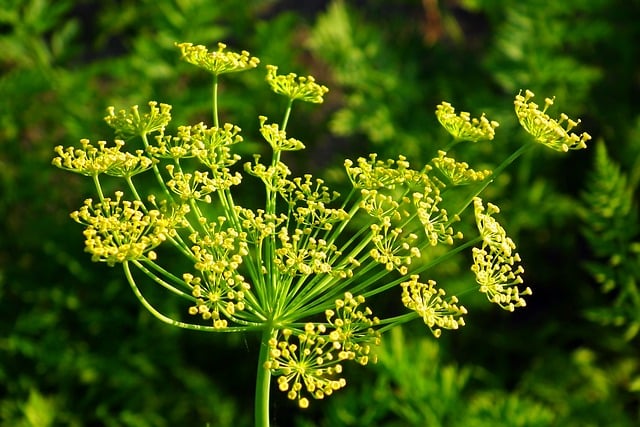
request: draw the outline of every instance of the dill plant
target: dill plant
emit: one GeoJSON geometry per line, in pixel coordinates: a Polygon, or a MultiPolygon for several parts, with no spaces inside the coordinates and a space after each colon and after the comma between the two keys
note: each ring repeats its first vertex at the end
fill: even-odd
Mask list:
{"type": "Polygon", "coordinates": [[[239,166],[240,156],[231,149],[244,141],[238,125],[219,122],[218,86],[221,75],[255,69],[260,61],[246,52],[230,52],[222,42],[215,51],[189,43],[178,43],[182,59],[212,74],[212,124],[179,125],[174,135],[166,132],[171,119],[171,106],[150,101],[147,108],[109,109],[105,120],[115,130],[115,142],[80,140],[80,147],[56,147],[54,166],[92,178],[98,199],[89,199],[70,217],[84,226],[85,246],[93,261],[120,266],[137,299],[157,319],[172,326],[206,332],[255,332],[262,335],[256,374],[255,425],[268,427],[271,378],[276,377],[277,388],[305,409],[312,399],[323,399],[346,385],[342,365],[350,361],[364,365],[375,360],[375,349],[387,329],[420,318],[435,336],[464,326],[467,310],[455,295],[448,295],[444,287],[424,275],[431,267],[462,251],[472,250],[475,288],[500,307],[510,311],[526,305],[523,297],[531,294],[531,288],[522,286],[523,267],[515,245],[495,218],[500,209],[492,203],[483,203],[480,194],[505,167],[538,142],[560,151],[583,148],[590,135],[569,133],[577,123],[562,115],[558,121],[545,114],[553,100],[547,98],[543,111],[532,101],[531,91],[515,96],[516,115],[532,139],[493,170],[478,171],[446,154],[458,142],[492,141],[499,123],[457,112],[447,101],[438,106],[435,114],[454,140],[428,164],[415,169],[402,154],[395,159],[379,159],[376,154],[343,162],[352,189],[344,196],[332,191],[323,180],[307,174],[295,178],[281,158],[282,152],[304,150],[303,142],[286,134],[294,101],[321,103],[328,89],[313,78],[279,73],[277,66],[267,65],[266,82],[273,91],[289,100],[280,123],[259,116],[259,132],[271,148],[271,159],[263,160],[259,155],[239,166]],[[147,279],[185,301],[185,312],[192,316],[190,321],[161,313],[143,294],[139,282],[147,279]],[[367,304],[367,299],[384,292],[396,293],[407,310],[391,318],[379,318],[367,304]],[[264,208],[242,207],[232,191],[249,177],[263,184],[264,208]],[[168,271],[156,251],[159,246],[171,247],[192,266],[191,271],[168,271]],[[479,233],[467,241],[454,226],[470,205],[479,233]],[[105,176],[122,179],[122,188],[110,195],[103,192],[105,176]],[[463,190],[463,203],[445,209],[446,199],[463,190]],[[160,189],[154,192],[140,174],[152,174],[160,189]],[[140,139],[144,148],[126,151],[134,139],[140,139]],[[435,246],[448,247],[446,251],[432,251],[435,246]]]}

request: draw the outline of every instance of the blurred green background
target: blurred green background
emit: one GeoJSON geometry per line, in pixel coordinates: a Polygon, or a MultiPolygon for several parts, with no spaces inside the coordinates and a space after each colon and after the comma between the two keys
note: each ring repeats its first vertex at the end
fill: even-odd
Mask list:
{"type": "MultiPolygon", "coordinates": [[[[331,89],[322,106],[296,106],[288,132],[309,147],[300,157],[291,157],[293,173],[309,171],[328,178],[340,189],[342,160],[377,152],[381,158],[405,154],[414,165],[426,163],[448,139],[432,114],[443,99],[477,117],[482,111],[501,124],[494,142],[463,147],[454,155],[479,169],[495,165],[524,141],[513,114],[512,99],[520,89],[532,89],[541,105],[545,96],[556,96],[557,110],[582,119],[581,127],[594,137],[589,149],[564,155],[540,148],[517,161],[484,195],[503,209],[500,218],[524,260],[526,283],[535,290],[528,307],[512,314],[499,311],[480,295],[467,297],[467,326],[436,341],[419,322],[387,335],[378,364],[348,371],[348,388],[302,412],[274,389],[272,408],[275,426],[640,426],[640,293],[636,287],[640,268],[637,201],[640,166],[640,2],[625,0],[475,0],[265,1],[148,0],[132,1],[0,0],[0,426],[250,426],[257,345],[256,336],[198,334],[161,325],[138,305],[119,269],[92,263],[83,250],[82,229],[67,216],[93,194],[89,181],[51,167],[54,145],[74,145],[80,138],[113,139],[102,118],[108,105],[124,108],[154,100],[173,104],[173,124],[192,123],[209,118],[209,76],[180,61],[174,41],[187,41],[212,47],[220,40],[237,50],[245,49],[284,72],[311,74],[331,89]]],[[[277,117],[283,106],[264,84],[264,69],[222,80],[221,107],[225,119],[242,127],[249,142],[256,133],[258,114],[277,117]]],[[[470,286],[469,259],[462,258],[438,271],[439,283],[470,286]]],[[[178,302],[166,301],[165,312],[185,310],[178,302]]],[[[248,142],[245,155],[256,147],[248,142]]]]}

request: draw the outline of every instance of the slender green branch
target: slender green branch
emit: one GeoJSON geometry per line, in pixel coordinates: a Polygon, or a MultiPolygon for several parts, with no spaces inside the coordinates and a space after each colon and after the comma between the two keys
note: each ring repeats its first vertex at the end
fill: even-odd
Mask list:
{"type": "MultiPolygon", "coordinates": [[[[166,185],[158,167],[157,163],[152,166],[152,169],[157,181],[162,189],[164,193],[169,201],[173,200],[173,197],[166,185]]],[[[142,132],[141,136],[145,149],[148,150],[150,145],[148,141],[147,134],[142,132]]]]}
{"type": "Polygon", "coordinates": [[[190,291],[191,287],[187,285],[184,281],[166,270],[151,260],[143,260],[141,261],[135,260],[131,262],[155,282],[159,284],[166,289],[175,294],[184,298],[194,301],[197,300],[191,294],[182,291],[169,284],[169,283],[159,277],[143,265],[142,263],[143,262],[151,267],[156,271],[169,279],[173,282],[181,286],[185,289],[190,291]]]}
{"type": "Polygon", "coordinates": [[[284,117],[282,122],[281,129],[285,132],[292,109],[293,101],[295,101],[291,98],[289,98],[284,117]]]}
{"type": "Polygon", "coordinates": [[[104,201],[104,197],[99,179],[98,175],[92,175],[92,179],[94,183],[94,185],[98,194],[100,202],[103,203],[104,201]]]}
{"type": "Polygon", "coordinates": [[[214,127],[219,128],[218,107],[218,74],[214,73],[213,79],[212,96],[212,101],[213,121],[214,127]]]}
{"type": "Polygon", "coordinates": [[[187,323],[178,321],[164,315],[154,308],[144,297],[136,284],[129,267],[128,262],[124,261],[123,264],[124,273],[135,295],[142,305],[155,317],[162,322],[179,328],[187,329],[196,331],[215,332],[232,332],[247,331],[251,329],[244,327],[215,328],[211,326],[206,326],[187,323]]]}
{"type": "MultiPolygon", "coordinates": [[[[535,146],[535,142],[532,141],[524,144],[520,147],[506,159],[497,167],[493,171],[490,176],[483,181],[481,186],[478,187],[465,201],[457,211],[457,215],[459,215],[466,209],[476,196],[480,195],[510,164],[527,151],[531,149],[535,146]]],[[[450,223],[454,221],[453,217],[451,217],[450,223]]]]}

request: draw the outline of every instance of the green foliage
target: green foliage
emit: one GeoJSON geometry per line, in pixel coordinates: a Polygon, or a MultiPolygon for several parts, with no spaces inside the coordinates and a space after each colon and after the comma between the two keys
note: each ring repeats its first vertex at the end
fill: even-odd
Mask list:
{"type": "MultiPolygon", "coordinates": [[[[373,367],[376,374],[375,380],[365,381],[356,388],[350,390],[336,402],[330,403],[319,426],[361,426],[365,427],[426,426],[440,427],[449,426],[543,426],[550,425],[557,420],[552,408],[537,400],[517,392],[511,394],[501,389],[478,389],[476,383],[487,376],[477,367],[461,366],[443,361],[442,348],[432,340],[423,338],[410,340],[400,329],[393,329],[389,340],[385,342],[379,352],[379,363],[373,367]]],[[[305,422],[299,422],[299,426],[306,426],[305,422]]]]}
{"type": "Polygon", "coordinates": [[[410,158],[420,157],[424,159],[435,152],[422,153],[420,140],[431,140],[436,146],[439,134],[434,131],[436,123],[428,109],[417,107],[432,95],[417,74],[418,63],[407,59],[413,46],[395,45],[391,49],[392,41],[384,39],[385,33],[380,33],[378,25],[364,21],[345,1],[332,1],[325,12],[319,16],[310,36],[308,43],[313,52],[330,66],[331,74],[338,85],[340,108],[333,114],[329,125],[332,132],[339,136],[363,138],[376,146],[376,151],[385,156],[391,156],[390,143],[395,151],[402,152],[410,158]]]}
{"type": "MultiPolygon", "coordinates": [[[[80,262],[82,242],[66,214],[91,189],[80,180],[56,172],[48,165],[52,146],[73,143],[79,135],[100,135],[107,129],[94,119],[104,115],[104,105],[131,105],[147,99],[172,102],[174,120],[181,123],[208,119],[209,99],[208,81],[189,65],[175,66],[174,40],[189,40],[211,46],[217,40],[244,47],[281,69],[310,72],[331,87],[327,102],[291,131],[305,141],[309,155],[291,156],[293,168],[319,170],[346,156],[376,151],[388,157],[402,151],[417,163],[432,160],[445,140],[431,111],[443,98],[477,116],[483,112],[501,123],[492,146],[478,145],[465,151],[465,159],[479,170],[523,142],[512,131],[518,124],[504,104],[506,94],[530,86],[541,98],[554,94],[609,149],[610,196],[605,181],[582,191],[596,151],[572,155],[569,161],[547,150],[534,151],[489,188],[490,198],[504,209],[510,230],[527,262],[525,280],[536,285],[526,313],[508,319],[485,310],[484,296],[465,295],[475,317],[453,343],[440,342],[440,365],[470,375],[461,392],[459,412],[478,414],[464,421],[481,423],[519,406],[536,407],[542,421],[551,409],[554,425],[638,425],[637,320],[633,272],[637,269],[637,191],[640,174],[637,68],[640,11],[637,2],[622,0],[547,2],[536,0],[393,1],[337,2],[332,7],[308,2],[179,0],[102,2],[59,0],[6,0],[0,12],[0,262],[0,425],[25,425],[34,412],[55,425],[180,425],[247,425],[251,391],[240,384],[251,382],[253,371],[214,375],[209,367],[224,354],[234,359],[248,358],[256,343],[221,336],[215,343],[157,328],[136,305],[112,270],[80,262]],[[627,215],[602,216],[601,202],[579,194],[592,194],[630,208],[627,215]],[[591,354],[588,363],[577,363],[577,342],[591,354]],[[602,279],[614,287],[602,294],[602,279]],[[332,133],[326,133],[326,118],[330,116],[332,133]],[[586,263],[589,275],[575,268],[586,263]]],[[[321,418],[325,408],[341,408],[340,420],[354,425],[353,413],[374,413],[364,418],[403,423],[395,413],[377,414],[371,393],[394,396],[371,380],[356,390],[355,378],[381,378],[359,369],[345,391],[349,404],[339,394],[310,413],[321,418]]],[[[221,95],[232,122],[255,123],[256,111],[247,108],[241,95],[248,88],[257,99],[266,100],[263,75],[236,76],[221,95]]],[[[464,291],[467,269],[449,262],[439,281],[464,291]]],[[[404,356],[421,366],[420,353],[432,354],[407,331],[404,356]]],[[[288,425],[290,412],[286,403],[276,402],[280,424],[288,425]]],[[[271,118],[282,106],[261,101],[271,118]]],[[[422,405],[429,407],[438,399],[423,395],[422,405]]],[[[165,309],[176,314],[180,308],[166,302],[165,309]]],[[[325,175],[342,184],[332,169],[325,175]]]]}
{"type": "Polygon", "coordinates": [[[596,1],[582,0],[559,3],[549,3],[542,0],[533,0],[522,2],[514,1],[494,2],[493,8],[488,8],[491,18],[496,24],[496,30],[492,42],[493,48],[486,58],[486,66],[493,71],[492,76],[501,87],[511,92],[526,87],[533,88],[535,92],[552,92],[561,99],[571,98],[576,105],[580,105],[588,94],[591,86],[603,75],[597,66],[587,63],[585,59],[594,54],[593,47],[594,41],[612,37],[615,30],[610,24],[596,18],[611,3],[605,0],[596,1]],[[578,27],[588,26],[588,31],[581,31],[578,27]]]}
{"type": "Polygon", "coordinates": [[[634,201],[633,196],[637,189],[630,185],[626,175],[609,156],[605,144],[601,143],[596,146],[593,168],[589,176],[589,180],[582,197],[583,202],[582,217],[584,223],[583,234],[592,252],[592,259],[586,263],[587,269],[601,288],[603,292],[613,294],[612,300],[606,305],[589,309],[589,315],[592,319],[609,324],[625,327],[626,331],[624,335],[628,339],[635,337],[640,329],[640,292],[637,281],[637,273],[640,266],[640,243],[638,239],[639,226],[637,205],[634,201]]]}

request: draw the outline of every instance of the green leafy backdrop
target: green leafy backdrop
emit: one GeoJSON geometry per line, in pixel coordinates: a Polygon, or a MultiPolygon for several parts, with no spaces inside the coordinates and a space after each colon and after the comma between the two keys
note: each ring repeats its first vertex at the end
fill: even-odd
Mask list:
{"type": "MultiPolygon", "coordinates": [[[[564,157],[541,149],[522,159],[494,185],[488,197],[502,208],[503,219],[525,262],[525,279],[534,290],[529,307],[514,315],[496,312],[480,297],[473,301],[467,326],[436,341],[419,325],[392,333],[375,366],[351,372],[348,388],[302,412],[279,396],[274,402],[275,425],[378,426],[632,426],[640,423],[638,339],[640,317],[638,219],[637,204],[640,158],[639,3],[620,0],[575,0],[551,3],[540,0],[382,1],[327,2],[174,0],[101,2],[60,0],[4,0],[0,12],[0,417],[0,426],[250,426],[256,343],[254,336],[197,335],[159,324],[140,308],[117,271],[92,263],[84,252],[80,229],[67,216],[89,192],[85,183],[50,166],[54,145],[70,145],[87,136],[97,141],[109,131],[102,120],[108,105],[124,108],[152,100],[171,103],[177,122],[201,120],[207,112],[209,95],[205,78],[180,62],[173,42],[186,41],[214,46],[220,40],[289,71],[313,75],[332,90],[322,108],[297,110],[288,131],[309,147],[295,164],[340,185],[342,159],[377,151],[382,158],[405,154],[413,164],[425,163],[441,147],[445,136],[434,117],[435,106],[443,99],[477,116],[482,112],[502,123],[492,144],[464,147],[464,159],[480,169],[520,144],[511,102],[518,90],[529,88],[542,98],[555,95],[561,110],[583,119],[582,127],[595,137],[590,149],[564,157]]],[[[231,119],[249,132],[257,127],[257,115],[278,110],[259,73],[234,77],[221,93],[231,119]]],[[[437,272],[442,280],[468,285],[468,260],[462,259],[437,272]]],[[[184,309],[167,300],[165,311],[184,309]]]]}

